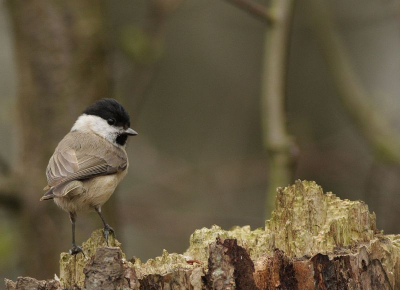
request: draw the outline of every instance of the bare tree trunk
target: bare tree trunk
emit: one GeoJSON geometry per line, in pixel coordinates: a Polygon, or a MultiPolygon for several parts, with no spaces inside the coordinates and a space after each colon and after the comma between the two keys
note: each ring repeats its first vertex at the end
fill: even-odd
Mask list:
{"type": "Polygon", "coordinates": [[[81,114],[82,109],[95,100],[110,95],[110,79],[106,62],[106,43],[102,5],[101,0],[80,0],[62,1],[40,0],[13,0],[8,2],[14,27],[16,59],[18,67],[18,110],[20,149],[18,163],[12,168],[19,185],[18,191],[22,201],[20,227],[21,225],[21,255],[25,272],[37,277],[49,277],[54,272],[63,234],[67,225],[69,230],[68,218],[60,213],[52,203],[39,203],[43,188],[46,184],[45,169],[49,159],[59,141],[69,130],[77,116],[81,114]]]}
{"type": "Polygon", "coordinates": [[[6,279],[7,290],[28,289],[39,286],[45,289],[81,288],[88,289],[190,289],[194,290],[211,289],[302,289],[400,289],[400,248],[398,244],[399,235],[384,235],[376,229],[376,218],[374,213],[370,213],[366,204],[360,201],[341,200],[331,193],[324,194],[321,188],[313,182],[297,181],[295,185],[278,189],[276,207],[270,220],[266,221],[265,229],[257,229],[252,232],[248,226],[226,231],[217,226],[196,230],[191,236],[189,249],[183,254],[169,254],[165,250],[161,256],[143,263],[139,259],[127,261],[120,248],[120,244],[114,239],[110,241],[112,247],[106,247],[102,230],[95,231],[92,236],[83,246],[87,258],[80,254],[74,257],[66,253],[61,253],[60,264],[60,278],[56,280],[40,281],[28,277],[20,278],[15,282],[6,279]]]}
{"type": "Polygon", "coordinates": [[[293,179],[293,166],[295,146],[293,138],[289,135],[286,123],[286,111],[285,107],[288,61],[291,27],[294,9],[295,1],[291,0],[273,0],[270,5],[270,11],[273,11],[274,23],[268,26],[266,32],[262,79],[261,102],[261,110],[263,142],[269,157],[268,159],[270,172],[266,197],[265,216],[269,217],[273,211],[277,187],[287,186],[293,179]]]}
{"type": "Polygon", "coordinates": [[[261,100],[261,113],[263,142],[268,154],[269,160],[269,168],[270,172],[267,193],[266,191],[265,216],[268,218],[273,210],[277,187],[286,186],[293,180],[294,170],[298,149],[293,138],[289,135],[286,123],[286,113],[285,109],[286,89],[290,35],[294,10],[295,0],[273,0],[269,2],[269,7],[265,7],[251,0],[226,0],[268,24],[266,31],[262,77],[261,100]]]}

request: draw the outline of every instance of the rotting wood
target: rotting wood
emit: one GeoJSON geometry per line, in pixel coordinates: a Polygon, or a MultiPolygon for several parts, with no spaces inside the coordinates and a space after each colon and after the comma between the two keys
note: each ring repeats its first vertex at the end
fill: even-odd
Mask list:
{"type": "Polygon", "coordinates": [[[294,185],[278,190],[275,210],[263,229],[252,230],[247,226],[226,231],[217,226],[197,230],[190,236],[190,248],[183,254],[170,254],[164,250],[161,256],[143,263],[138,258],[132,262],[126,260],[118,242],[114,238],[110,242],[111,247],[106,247],[101,230],[94,231],[89,240],[82,245],[87,257],[80,255],[73,257],[65,253],[61,254],[60,267],[60,277],[54,280],[40,281],[28,277],[20,278],[15,282],[6,279],[7,289],[30,289],[36,285],[34,289],[78,289],[82,288],[91,289],[190,289],[194,290],[213,289],[400,289],[400,235],[384,235],[376,229],[376,221],[375,214],[368,211],[368,206],[360,201],[341,200],[332,193],[323,193],[322,188],[313,182],[297,181],[294,185]]]}

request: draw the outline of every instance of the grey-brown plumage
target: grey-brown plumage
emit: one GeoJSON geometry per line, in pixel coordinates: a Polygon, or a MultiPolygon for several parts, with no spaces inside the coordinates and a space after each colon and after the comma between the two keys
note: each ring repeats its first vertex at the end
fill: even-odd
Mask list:
{"type": "Polygon", "coordinates": [[[135,131],[130,128],[129,116],[123,107],[113,99],[102,99],[87,108],[75,123],[71,130],[59,143],[47,166],[46,173],[48,184],[45,188],[46,192],[41,200],[53,199],[58,206],[69,213],[72,224],[73,246],[70,252],[76,254],[83,251],[75,243],[75,222],[77,212],[95,209],[104,223],[104,231],[107,244],[108,244],[108,233],[114,231],[106,222],[101,213],[101,207],[110,197],[119,183],[126,174],[129,164],[125,147],[128,136],[138,135],[135,131]]]}
{"type": "Polygon", "coordinates": [[[57,198],[56,203],[63,209],[69,212],[74,212],[93,209],[97,206],[101,206],[109,198],[109,192],[113,187],[112,178],[108,178],[111,182],[110,186],[101,190],[100,192],[91,192],[87,185],[93,185],[93,178],[99,177],[102,181],[106,175],[114,175],[118,182],[125,176],[128,165],[128,160],[126,152],[124,148],[115,146],[104,138],[92,133],[84,132],[74,131],[67,134],[59,144],[49,162],[46,172],[48,183],[46,189],[49,189],[41,199],[44,200],[57,198]]]}

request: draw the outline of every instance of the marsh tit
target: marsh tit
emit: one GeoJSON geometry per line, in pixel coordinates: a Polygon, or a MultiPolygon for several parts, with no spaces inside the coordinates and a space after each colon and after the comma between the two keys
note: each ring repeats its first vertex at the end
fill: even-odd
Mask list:
{"type": "Polygon", "coordinates": [[[110,197],[121,180],[126,176],[129,164],[125,148],[128,137],[137,135],[136,131],[130,128],[130,117],[122,105],[113,99],[101,99],[88,107],[76,121],[71,130],[59,143],[49,161],[46,172],[48,184],[45,188],[46,192],[41,200],[53,200],[60,208],[68,212],[72,225],[72,247],[69,252],[74,255],[84,251],[75,244],[75,224],[77,212],[90,210],[94,209],[103,221],[104,227],[104,234],[107,245],[109,233],[114,231],[108,224],[101,213],[101,207],[110,197]]]}

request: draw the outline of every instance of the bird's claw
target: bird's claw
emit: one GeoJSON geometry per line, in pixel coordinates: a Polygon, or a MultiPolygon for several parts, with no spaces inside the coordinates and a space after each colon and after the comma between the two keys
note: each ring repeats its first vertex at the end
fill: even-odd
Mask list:
{"type": "Polygon", "coordinates": [[[86,257],[81,247],[74,245],[73,245],[71,249],[69,251],[70,254],[73,255],[77,255],[78,253],[82,253],[84,257],[86,257]]]}
{"type": "Polygon", "coordinates": [[[106,242],[107,246],[109,246],[108,239],[109,233],[112,233],[115,239],[116,237],[116,236],[115,232],[113,228],[107,224],[106,224],[104,228],[104,235],[106,242]]]}

